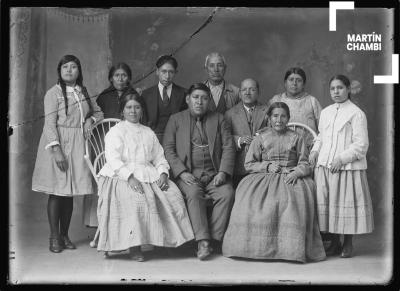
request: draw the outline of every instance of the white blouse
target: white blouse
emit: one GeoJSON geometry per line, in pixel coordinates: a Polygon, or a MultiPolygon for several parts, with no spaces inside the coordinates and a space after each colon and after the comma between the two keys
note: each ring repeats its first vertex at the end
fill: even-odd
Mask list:
{"type": "Polygon", "coordinates": [[[141,182],[150,183],[157,181],[162,173],[166,173],[168,176],[169,165],[164,156],[164,151],[155,134],[149,127],[139,124],[135,124],[125,120],[112,127],[105,137],[105,153],[106,163],[97,176],[115,177],[127,181],[131,174],[141,182]]]}
{"type": "Polygon", "coordinates": [[[315,141],[314,145],[311,152],[315,151],[319,152],[317,165],[321,165],[330,168],[333,160],[338,156],[343,163],[342,170],[358,170],[367,169],[367,164],[366,155],[369,145],[367,125],[367,120],[364,112],[351,101],[348,100],[342,103],[335,103],[323,109],[320,116],[319,125],[319,134],[315,141]]]}

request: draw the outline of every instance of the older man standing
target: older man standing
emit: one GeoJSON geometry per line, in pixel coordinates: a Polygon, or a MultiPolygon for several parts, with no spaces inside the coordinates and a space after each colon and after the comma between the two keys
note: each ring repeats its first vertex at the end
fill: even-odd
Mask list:
{"type": "Polygon", "coordinates": [[[210,89],[212,98],[209,103],[209,111],[216,111],[223,114],[229,109],[235,105],[240,102],[239,92],[239,88],[225,81],[224,78],[227,66],[224,56],[216,52],[208,54],[205,61],[205,69],[209,78],[204,82],[210,89]]]}
{"type": "Polygon", "coordinates": [[[268,121],[267,114],[267,106],[258,102],[259,94],[259,85],[257,81],[253,79],[246,79],[241,82],[240,94],[241,102],[236,105],[225,113],[225,119],[231,128],[235,143],[237,153],[236,156],[233,180],[233,186],[236,188],[242,178],[247,174],[244,165],[245,157],[249,146],[258,130],[266,127],[268,121]]]}
{"type": "Polygon", "coordinates": [[[213,238],[215,243],[221,242],[226,229],[234,198],[234,192],[231,182],[231,178],[233,171],[235,155],[235,150],[230,130],[221,113],[207,111],[210,100],[210,90],[204,83],[197,83],[190,87],[186,99],[189,109],[175,114],[171,116],[166,127],[163,144],[166,158],[170,166],[178,186],[183,193],[187,201],[188,212],[198,245],[197,256],[202,261],[213,252],[210,243],[213,238]],[[207,216],[207,199],[212,199],[213,207],[210,220],[207,216]]]}

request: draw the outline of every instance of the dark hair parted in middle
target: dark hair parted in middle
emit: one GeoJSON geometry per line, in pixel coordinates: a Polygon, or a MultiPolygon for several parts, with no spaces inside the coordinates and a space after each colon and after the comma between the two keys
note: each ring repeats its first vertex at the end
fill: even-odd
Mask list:
{"type": "Polygon", "coordinates": [[[267,114],[269,118],[271,117],[272,113],[273,110],[277,108],[281,108],[285,110],[287,114],[289,120],[290,118],[290,112],[289,108],[287,104],[283,102],[273,102],[268,109],[267,114]]]}
{"type": "Polygon", "coordinates": [[[193,86],[192,84],[188,90],[188,93],[186,94],[190,95],[193,91],[197,90],[201,90],[206,92],[209,97],[211,96],[211,92],[208,86],[207,86],[203,83],[194,83],[193,86]]]}
{"type": "Polygon", "coordinates": [[[286,81],[291,74],[297,74],[301,76],[305,85],[306,81],[306,76],[305,71],[298,67],[293,67],[286,71],[284,78],[284,81],[286,81]]]}
{"type": "Polygon", "coordinates": [[[144,100],[143,97],[138,94],[134,89],[129,89],[131,90],[128,90],[122,95],[121,96],[119,100],[120,100],[119,112],[122,116],[122,113],[128,101],[133,100],[138,102],[141,106],[143,115],[141,119],[141,123],[143,124],[143,123],[146,119],[145,112],[146,114],[146,105],[144,100]]]}
{"type": "MultiPolygon", "coordinates": [[[[329,82],[329,86],[330,86],[333,80],[338,80],[342,82],[347,88],[351,88],[351,84],[349,78],[344,75],[339,74],[332,77],[329,82]]],[[[351,98],[351,93],[349,90],[348,97],[350,100],[351,98]]]]}
{"type": "Polygon", "coordinates": [[[64,55],[59,62],[57,66],[58,82],[57,82],[60,86],[61,87],[64,100],[65,104],[65,114],[68,115],[68,105],[66,89],[66,84],[62,78],[61,75],[61,67],[65,64],[70,62],[74,62],[77,65],[79,74],[76,80],[76,84],[80,86],[82,88],[82,92],[85,97],[86,101],[88,102],[89,108],[88,116],[90,116],[93,110],[89,95],[88,94],[86,87],[84,87],[83,82],[83,78],[82,69],[80,61],[76,56],[72,55],[64,55]]]}
{"type": "Polygon", "coordinates": [[[176,71],[178,66],[177,60],[173,57],[169,55],[161,55],[156,62],[156,67],[159,68],[165,64],[166,63],[167,63],[171,64],[174,68],[176,71]]]}
{"type": "Polygon", "coordinates": [[[114,74],[116,70],[120,69],[124,70],[128,77],[128,82],[130,82],[132,78],[132,73],[130,67],[125,63],[121,62],[114,65],[109,69],[108,79],[111,83],[112,85],[111,79],[112,79],[114,74]]]}

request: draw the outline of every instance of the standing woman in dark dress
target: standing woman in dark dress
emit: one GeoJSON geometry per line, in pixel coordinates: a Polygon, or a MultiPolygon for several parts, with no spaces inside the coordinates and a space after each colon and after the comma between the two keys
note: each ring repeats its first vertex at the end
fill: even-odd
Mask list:
{"type": "Polygon", "coordinates": [[[98,95],[97,102],[104,114],[104,118],[120,118],[119,109],[119,100],[123,93],[129,90],[130,91],[137,92],[132,87],[130,83],[132,78],[132,73],[130,67],[125,63],[121,62],[111,67],[109,73],[108,78],[110,82],[110,86],[98,95]]]}

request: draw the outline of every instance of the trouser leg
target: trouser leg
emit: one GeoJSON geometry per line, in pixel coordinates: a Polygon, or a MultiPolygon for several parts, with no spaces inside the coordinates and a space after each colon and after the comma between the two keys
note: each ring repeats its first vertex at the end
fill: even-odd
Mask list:
{"type": "Polygon", "coordinates": [[[210,227],[211,237],[216,240],[221,241],[226,230],[228,224],[231,211],[234,201],[234,191],[230,181],[223,185],[216,187],[210,182],[207,186],[206,190],[208,195],[210,195],[213,201],[213,207],[211,216],[210,221],[210,227]]]}
{"type": "Polygon", "coordinates": [[[196,241],[207,239],[207,240],[211,238],[209,230],[207,215],[207,210],[206,208],[207,200],[204,194],[205,194],[204,187],[197,185],[188,185],[180,179],[178,179],[177,184],[184,196],[186,200],[187,204],[187,208],[190,219],[194,233],[196,241]]]}

